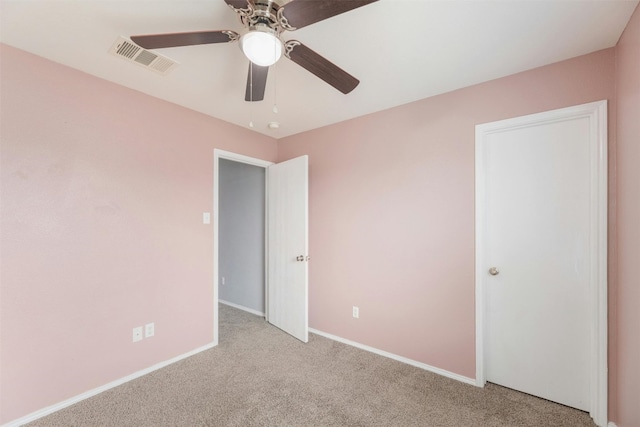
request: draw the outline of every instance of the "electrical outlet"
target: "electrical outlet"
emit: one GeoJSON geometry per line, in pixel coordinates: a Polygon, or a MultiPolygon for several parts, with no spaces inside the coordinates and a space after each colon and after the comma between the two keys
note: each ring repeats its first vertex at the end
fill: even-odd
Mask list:
{"type": "Polygon", "coordinates": [[[353,317],[355,318],[359,318],[359,308],[357,306],[353,306],[353,317]]]}
{"type": "Polygon", "coordinates": [[[221,284],[224,285],[225,285],[225,278],[223,275],[221,279],[221,284]]]}
{"type": "Polygon", "coordinates": [[[203,212],[203,224],[210,224],[211,218],[211,214],[208,212],[203,212]]]}
{"type": "Polygon", "coordinates": [[[137,342],[142,340],[143,338],[143,336],[142,327],[141,326],[133,328],[133,334],[132,336],[133,342],[137,342]]]}
{"type": "Polygon", "coordinates": [[[145,338],[148,338],[154,336],[155,328],[155,326],[153,322],[145,325],[145,338]]]}

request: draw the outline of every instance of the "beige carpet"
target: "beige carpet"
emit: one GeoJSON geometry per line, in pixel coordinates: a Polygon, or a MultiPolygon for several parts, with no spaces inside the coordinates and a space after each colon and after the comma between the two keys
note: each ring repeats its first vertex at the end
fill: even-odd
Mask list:
{"type": "Polygon", "coordinates": [[[34,422],[28,426],[154,426],[458,426],[595,426],[586,413],[494,385],[481,389],[311,334],[309,343],[303,344],[253,315],[221,305],[219,346],[120,386],[34,422]]]}

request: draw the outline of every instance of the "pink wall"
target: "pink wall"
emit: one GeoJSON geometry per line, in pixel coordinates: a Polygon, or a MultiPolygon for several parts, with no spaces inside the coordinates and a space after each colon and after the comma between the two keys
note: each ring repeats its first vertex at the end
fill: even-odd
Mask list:
{"type": "MultiPolygon", "coordinates": [[[[614,98],[614,48],[431,98],[279,140],[278,161],[308,153],[310,162],[310,274],[310,327],[471,378],[475,378],[474,247],[474,144],[476,124],[594,101],[614,98]],[[360,306],[360,319],[354,320],[351,314],[352,305],[360,306]]],[[[614,122],[613,107],[608,116],[614,122]]],[[[615,147],[612,133],[609,144],[615,147]]]]}
{"type": "Polygon", "coordinates": [[[1,210],[1,377],[0,424],[25,415],[212,342],[213,263],[211,226],[202,224],[202,212],[213,209],[213,148],[220,148],[268,160],[275,160],[277,147],[275,140],[56,64],[0,44],[2,109],[1,210]],[[155,321],[156,336],[133,345],[131,328],[155,321]]]}
{"type": "Polygon", "coordinates": [[[618,157],[617,166],[617,185],[618,199],[617,222],[618,229],[617,238],[618,269],[617,322],[618,327],[617,336],[618,345],[617,358],[618,375],[617,380],[617,403],[614,419],[619,427],[640,427],[640,219],[640,8],[637,8],[619,42],[616,48],[617,142],[618,157]]]}

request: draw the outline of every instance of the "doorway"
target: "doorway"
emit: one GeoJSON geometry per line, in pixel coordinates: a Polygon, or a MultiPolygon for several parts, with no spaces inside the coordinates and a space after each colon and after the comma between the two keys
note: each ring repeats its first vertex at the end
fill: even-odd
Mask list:
{"type": "MultiPolygon", "coordinates": [[[[234,165],[234,162],[259,168],[256,175],[263,175],[264,181],[264,197],[264,203],[256,207],[253,202],[249,201],[253,208],[261,210],[264,219],[263,227],[255,226],[253,231],[263,229],[262,236],[252,236],[252,240],[263,238],[263,263],[255,262],[253,277],[255,282],[261,282],[259,276],[262,272],[264,286],[263,301],[265,320],[296,338],[306,343],[308,339],[308,213],[308,156],[301,156],[277,164],[216,149],[214,153],[214,203],[213,212],[214,288],[213,297],[214,345],[219,344],[219,330],[218,305],[220,297],[220,288],[224,276],[226,288],[232,286],[220,265],[226,260],[220,254],[220,246],[224,233],[220,233],[221,207],[221,171],[227,167],[243,169],[243,165],[234,165]]],[[[240,265],[224,267],[237,272],[243,270],[244,255],[242,242],[233,242],[238,244],[240,254],[230,261],[240,265]]],[[[226,217],[243,214],[232,210],[226,217]]],[[[241,223],[239,227],[241,233],[247,232],[241,223]]],[[[241,308],[246,309],[246,303],[236,303],[241,308]]],[[[222,292],[226,295],[233,294],[226,289],[222,292]]],[[[254,217],[253,222],[260,221],[260,217],[254,217]]]]}
{"type": "Polygon", "coordinates": [[[218,160],[219,197],[218,220],[219,268],[217,272],[219,285],[219,302],[263,317],[265,313],[265,184],[265,168],[222,158],[218,160]]]}
{"type": "Polygon", "coordinates": [[[607,426],[607,150],[606,101],[602,101],[476,126],[476,383],[481,387],[489,381],[587,411],[598,425],[607,426]]]}
{"type": "Polygon", "coordinates": [[[264,179],[266,168],[274,163],[222,150],[214,149],[214,204],[213,208],[214,296],[213,306],[214,320],[214,345],[219,344],[219,302],[222,294],[225,298],[231,298],[235,301],[222,301],[258,315],[266,313],[265,286],[266,277],[264,264],[265,246],[261,250],[255,246],[260,239],[264,243],[265,234],[264,223],[262,229],[254,223],[260,216],[264,222],[265,214],[264,205],[266,201],[266,184],[260,193],[255,185],[260,181],[260,174],[264,179]],[[242,253],[242,245],[237,236],[245,222],[252,224],[254,235],[245,236],[245,241],[250,240],[252,256],[251,254],[252,271],[247,275],[237,263],[237,256],[242,253]],[[244,205],[247,209],[251,204],[254,208],[260,204],[260,197],[264,197],[263,210],[250,218],[246,218],[234,222],[232,208],[244,205]],[[234,199],[230,198],[232,206],[221,207],[221,180],[226,179],[225,187],[227,191],[240,190],[248,190],[253,196],[234,199]],[[226,235],[220,230],[221,208],[227,213],[226,217],[233,221],[232,227],[237,231],[226,235]],[[221,247],[230,242],[229,253],[221,254],[221,247]],[[262,284],[262,291],[255,295],[257,284],[262,284]],[[248,170],[252,178],[243,178],[242,174],[248,170]],[[239,282],[247,279],[252,282],[248,284],[239,282]],[[227,271],[239,274],[229,276],[227,271]],[[262,261],[258,260],[258,256],[263,256],[262,261]],[[258,277],[261,268],[262,278],[258,277]],[[225,239],[237,241],[226,242],[225,239]],[[226,287],[221,292],[221,286],[226,287]],[[224,285],[221,284],[224,276],[224,285]]]}

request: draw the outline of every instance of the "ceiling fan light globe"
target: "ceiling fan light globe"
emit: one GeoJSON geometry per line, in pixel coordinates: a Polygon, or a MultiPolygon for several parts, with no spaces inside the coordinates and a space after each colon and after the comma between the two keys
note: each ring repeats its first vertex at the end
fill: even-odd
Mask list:
{"type": "Polygon", "coordinates": [[[241,47],[246,57],[253,63],[260,66],[270,66],[277,62],[281,57],[283,48],[282,43],[278,37],[268,32],[256,31],[251,31],[241,36],[241,47]]]}

